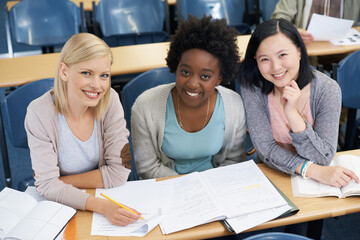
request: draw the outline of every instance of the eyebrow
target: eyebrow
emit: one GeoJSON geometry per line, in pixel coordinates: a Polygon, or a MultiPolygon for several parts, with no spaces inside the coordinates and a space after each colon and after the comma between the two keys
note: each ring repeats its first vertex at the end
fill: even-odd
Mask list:
{"type": "MultiPolygon", "coordinates": [[[[210,69],[204,68],[205,69],[201,69],[201,71],[204,71],[214,73],[214,71],[210,69]]],[[[182,64],[178,67],[186,67],[191,68],[191,66],[187,64],[183,63],[185,64],[182,64]]]]}
{"type": "MultiPolygon", "coordinates": [[[[84,67],[80,67],[80,71],[85,71],[94,72],[94,70],[89,68],[84,67]]],[[[106,70],[101,72],[102,74],[106,73],[107,74],[111,72],[111,70],[106,70]]]]}
{"type": "MultiPolygon", "coordinates": [[[[281,52],[288,51],[288,49],[282,49],[277,52],[276,53],[276,54],[280,54],[281,52]]],[[[268,56],[266,55],[262,54],[264,55],[259,55],[258,57],[254,56],[257,58],[265,56],[268,56]]]]}

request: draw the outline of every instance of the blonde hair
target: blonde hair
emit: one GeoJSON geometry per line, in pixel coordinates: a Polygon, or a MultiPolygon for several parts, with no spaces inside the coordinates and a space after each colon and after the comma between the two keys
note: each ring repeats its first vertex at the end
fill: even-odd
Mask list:
{"type": "MultiPolygon", "coordinates": [[[[63,114],[68,112],[69,110],[67,92],[67,86],[66,82],[61,79],[59,71],[60,63],[63,62],[68,66],[89,60],[109,55],[111,59],[111,65],[113,61],[113,57],[111,51],[109,47],[103,40],[92,34],[88,33],[79,33],[72,36],[66,43],[62,49],[58,62],[56,72],[54,83],[53,93],[55,98],[55,109],[57,113],[63,114]]],[[[94,109],[95,115],[97,119],[101,119],[105,113],[107,109],[108,104],[110,95],[110,86],[109,88],[103,97],[94,109]]]]}

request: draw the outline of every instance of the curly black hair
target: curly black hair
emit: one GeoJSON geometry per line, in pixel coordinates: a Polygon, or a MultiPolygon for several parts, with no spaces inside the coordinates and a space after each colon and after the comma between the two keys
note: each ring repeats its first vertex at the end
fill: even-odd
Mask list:
{"type": "Polygon", "coordinates": [[[225,19],[214,19],[210,16],[205,15],[200,19],[196,17],[189,15],[188,20],[182,21],[175,33],[172,37],[169,51],[166,59],[170,72],[175,73],[183,53],[188,50],[196,48],[204,50],[210,53],[219,59],[220,66],[220,73],[222,80],[227,82],[233,80],[238,72],[238,63],[240,59],[239,54],[238,47],[236,43],[236,39],[237,31],[233,28],[228,28],[225,19]]]}

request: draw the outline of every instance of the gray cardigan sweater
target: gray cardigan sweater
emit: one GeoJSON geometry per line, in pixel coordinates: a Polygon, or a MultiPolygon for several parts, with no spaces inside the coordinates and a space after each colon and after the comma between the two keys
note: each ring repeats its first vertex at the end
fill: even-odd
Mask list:
{"type": "MultiPolygon", "coordinates": [[[[48,92],[31,102],[27,109],[27,114],[25,120],[25,127],[27,134],[35,180],[35,185],[38,191],[49,200],[55,201],[72,207],[78,209],[84,210],[88,194],[74,187],[59,180],[60,172],[58,162],[59,139],[60,135],[57,115],[51,93],[48,92]]],[[[118,95],[115,90],[111,89],[109,102],[107,110],[103,119],[97,120],[98,138],[100,154],[100,160],[98,166],[100,170],[103,181],[104,187],[107,188],[118,186],[126,182],[130,171],[122,165],[121,153],[124,146],[128,144],[128,139],[129,133],[127,129],[122,107],[118,95]]]]}
{"type": "Polygon", "coordinates": [[[341,107],[341,90],[337,83],[322,73],[314,71],[315,78],[311,82],[310,98],[311,112],[314,119],[314,127],[307,123],[307,126],[304,132],[296,133],[290,132],[297,154],[294,154],[278,145],[275,141],[272,134],[270,122],[270,115],[268,105],[268,96],[262,93],[260,89],[255,87],[254,90],[242,87],[241,92],[246,108],[246,117],[251,138],[259,158],[271,167],[289,174],[294,174],[295,169],[307,159],[312,161],[320,165],[329,165],[336,152],[338,136],[339,122],[341,107]]]}
{"type": "MultiPolygon", "coordinates": [[[[132,108],[131,121],[131,131],[134,154],[134,158],[139,176],[144,179],[155,178],[177,175],[174,169],[174,161],[166,156],[161,150],[164,134],[165,123],[166,103],[171,90],[175,87],[174,83],[159,86],[146,91],[137,98],[132,108]]],[[[235,163],[243,161],[244,146],[246,133],[245,113],[242,100],[239,94],[221,86],[216,87],[222,98],[224,104],[225,118],[225,130],[222,149],[213,157],[213,165],[216,167],[235,163]]]]}

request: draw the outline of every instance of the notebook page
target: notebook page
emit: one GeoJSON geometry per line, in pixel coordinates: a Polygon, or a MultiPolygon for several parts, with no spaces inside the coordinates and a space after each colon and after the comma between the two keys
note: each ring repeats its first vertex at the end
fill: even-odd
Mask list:
{"type": "Polygon", "coordinates": [[[302,176],[298,175],[293,175],[292,177],[291,175],[291,180],[293,192],[293,196],[296,197],[317,197],[330,196],[334,196],[341,197],[341,193],[340,189],[329,185],[323,184],[315,180],[311,179],[304,179],[302,176]]]}
{"type": "Polygon", "coordinates": [[[51,201],[41,201],[14,227],[8,235],[8,237],[12,237],[15,239],[32,239],[36,240],[45,239],[54,239],[64,227],[68,222],[75,214],[76,210],[70,207],[51,201]]]}
{"type": "MultiPolygon", "coordinates": [[[[334,165],[337,166],[341,166],[347,168],[351,170],[360,178],[360,157],[352,155],[341,155],[334,159],[334,165]]],[[[356,183],[353,179],[347,185],[341,188],[341,190],[344,196],[359,195],[360,195],[360,183],[356,183]]]]}
{"type": "Polygon", "coordinates": [[[173,207],[170,212],[169,215],[160,225],[163,234],[167,234],[186,229],[212,221],[216,220],[216,219],[225,217],[223,212],[219,208],[217,203],[208,190],[202,178],[200,177],[198,171],[184,176],[162,181],[162,184],[168,184],[169,188],[172,189],[171,194],[174,197],[170,200],[173,204],[173,207]]]}
{"type": "Polygon", "coordinates": [[[0,193],[0,239],[3,239],[6,235],[22,218],[36,206],[37,201],[30,196],[25,193],[14,190],[6,187],[0,193]]]}
{"type": "Polygon", "coordinates": [[[219,204],[224,210],[229,218],[273,208],[276,207],[289,205],[287,203],[271,183],[253,161],[251,160],[240,163],[216,168],[201,172],[201,175],[215,196],[219,204]]]}

